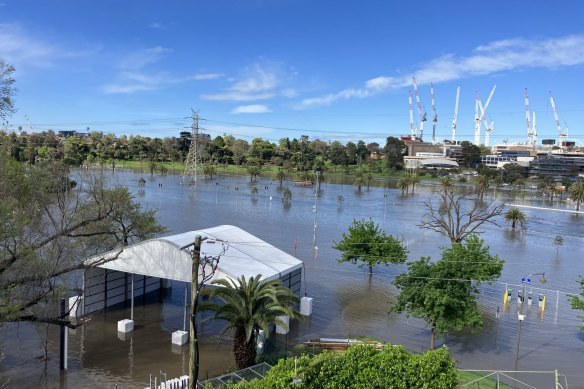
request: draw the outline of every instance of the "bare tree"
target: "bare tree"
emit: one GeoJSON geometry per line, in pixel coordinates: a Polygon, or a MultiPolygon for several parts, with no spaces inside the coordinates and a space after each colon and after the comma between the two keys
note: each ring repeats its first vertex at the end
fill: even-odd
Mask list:
{"type": "Polygon", "coordinates": [[[435,205],[430,199],[424,203],[428,211],[419,227],[429,229],[438,232],[446,236],[454,243],[460,243],[469,235],[475,233],[482,233],[479,229],[485,223],[491,224],[499,226],[494,219],[502,213],[504,205],[494,205],[494,201],[484,204],[478,201],[467,192],[461,189],[453,187],[443,187],[436,192],[439,198],[439,204],[435,205]]]}
{"type": "Polygon", "coordinates": [[[0,58],[0,119],[4,120],[6,117],[15,112],[13,97],[17,90],[14,87],[15,80],[12,76],[15,71],[15,69],[11,64],[7,63],[4,59],[0,58]]]}

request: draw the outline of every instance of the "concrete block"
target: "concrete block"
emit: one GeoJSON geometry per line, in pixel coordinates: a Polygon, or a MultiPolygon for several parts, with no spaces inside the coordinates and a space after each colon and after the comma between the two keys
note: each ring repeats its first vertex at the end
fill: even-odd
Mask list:
{"type": "Polygon", "coordinates": [[[189,337],[189,333],[185,331],[179,330],[172,333],[172,344],[179,345],[183,345],[183,344],[187,343],[189,337]]]}
{"type": "Polygon", "coordinates": [[[304,297],[301,299],[300,306],[300,313],[304,316],[310,316],[312,312],[312,308],[313,298],[309,297],[304,297]]]}
{"type": "Polygon", "coordinates": [[[283,327],[277,324],[276,327],[276,333],[279,334],[287,334],[289,331],[289,317],[287,316],[281,316],[278,318],[288,326],[284,327],[283,327]]]}
{"type": "Polygon", "coordinates": [[[119,321],[118,322],[118,331],[121,332],[126,333],[124,332],[129,332],[133,331],[134,327],[134,321],[129,319],[124,319],[119,321]]]}

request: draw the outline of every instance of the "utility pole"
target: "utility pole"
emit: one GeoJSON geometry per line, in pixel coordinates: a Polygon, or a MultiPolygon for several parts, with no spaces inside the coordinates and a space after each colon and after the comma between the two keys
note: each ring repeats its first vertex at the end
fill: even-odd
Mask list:
{"type": "Polygon", "coordinates": [[[198,143],[200,134],[199,123],[199,113],[192,110],[192,121],[191,142],[186,160],[185,161],[185,167],[182,178],[183,183],[186,183],[189,176],[191,179],[189,183],[193,182],[196,188],[197,178],[201,171],[201,157],[198,143]]]}
{"type": "Polygon", "coordinates": [[[196,235],[192,255],[192,269],[191,292],[191,315],[190,322],[189,345],[189,389],[196,389],[198,380],[199,366],[199,352],[196,319],[198,305],[199,285],[198,279],[199,277],[200,253],[201,249],[201,235],[196,235]]]}

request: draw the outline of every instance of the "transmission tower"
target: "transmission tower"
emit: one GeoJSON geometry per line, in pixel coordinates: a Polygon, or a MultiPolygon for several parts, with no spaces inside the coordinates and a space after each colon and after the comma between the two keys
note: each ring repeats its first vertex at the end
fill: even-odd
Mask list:
{"type": "Polygon", "coordinates": [[[191,142],[185,164],[185,168],[182,177],[183,184],[189,184],[193,183],[196,188],[197,178],[201,171],[201,159],[199,147],[199,138],[200,134],[199,129],[199,119],[198,112],[192,111],[192,125],[191,142]]]}

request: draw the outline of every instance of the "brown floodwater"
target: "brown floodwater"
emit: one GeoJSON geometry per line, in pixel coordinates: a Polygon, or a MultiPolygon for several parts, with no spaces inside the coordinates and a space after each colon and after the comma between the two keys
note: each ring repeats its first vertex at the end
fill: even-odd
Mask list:
{"type": "MultiPolygon", "coordinates": [[[[236,225],[304,261],[306,270],[301,293],[314,298],[312,316],[301,322],[292,322],[290,334],[273,336],[283,350],[310,338],[369,336],[400,344],[415,352],[422,352],[429,346],[430,332],[421,320],[388,312],[397,293],[391,282],[396,275],[406,269],[405,265],[376,266],[372,277],[357,266],[337,263],[338,253],[332,247],[355,218],[371,218],[388,232],[403,239],[413,260],[425,256],[440,258],[440,247],[448,245],[447,239],[437,233],[417,227],[425,214],[424,202],[432,198],[432,185],[421,185],[414,194],[402,195],[399,190],[380,187],[363,188],[360,194],[352,184],[323,184],[317,198],[314,188],[296,187],[290,181],[283,184],[292,190],[291,206],[284,207],[278,182],[264,177],[251,184],[248,177],[221,177],[211,180],[199,180],[197,187],[182,185],[180,177],[173,175],[162,176],[119,171],[111,178],[129,187],[145,207],[159,208],[159,220],[172,234],[224,224],[236,225]],[[137,184],[141,176],[147,181],[143,188],[137,184]]],[[[567,376],[571,388],[584,387],[584,332],[579,330],[582,321],[569,305],[566,293],[578,293],[578,276],[584,273],[584,216],[525,208],[528,229],[523,233],[512,233],[501,219],[500,227],[488,226],[481,235],[493,252],[506,261],[500,281],[482,287],[479,301],[484,317],[484,328],[476,334],[465,332],[440,337],[437,344],[449,347],[460,368],[483,370],[519,370],[558,371],[567,376]],[[518,361],[516,355],[518,328],[516,292],[521,286],[521,277],[545,271],[547,282],[541,285],[536,275],[527,290],[533,289],[534,305],[529,310],[525,305],[518,361]],[[514,290],[512,302],[506,308],[503,304],[503,295],[507,285],[514,290]],[[547,306],[542,316],[537,308],[538,293],[546,294],[547,306]],[[557,247],[553,241],[558,234],[564,238],[563,245],[557,247]]],[[[24,323],[3,325],[0,329],[0,349],[6,356],[0,363],[0,385],[8,379],[13,387],[55,388],[59,387],[80,388],[145,388],[151,377],[175,377],[188,373],[188,347],[171,346],[171,333],[183,328],[184,283],[173,283],[171,290],[136,302],[134,331],[121,338],[117,331],[117,321],[129,317],[129,307],[122,307],[93,315],[87,324],[69,333],[69,370],[64,375],[59,371],[58,330],[24,323]],[[48,338],[48,360],[43,359],[42,338],[48,338]]],[[[234,369],[230,338],[219,336],[221,326],[211,321],[201,325],[201,379],[215,376],[234,369]]],[[[487,196],[499,202],[566,209],[574,206],[563,201],[546,199],[533,192],[491,189],[487,196]]],[[[523,374],[522,378],[539,387],[549,387],[545,378],[523,374]]]]}

